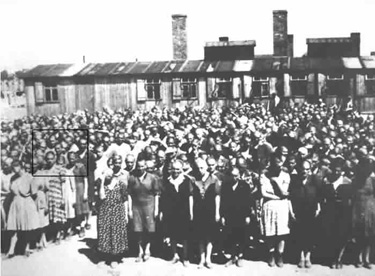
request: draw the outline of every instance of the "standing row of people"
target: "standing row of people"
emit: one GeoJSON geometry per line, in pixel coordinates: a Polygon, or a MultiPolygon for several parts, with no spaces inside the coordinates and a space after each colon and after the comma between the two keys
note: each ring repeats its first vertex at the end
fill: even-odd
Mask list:
{"type": "Polygon", "coordinates": [[[61,240],[69,237],[76,233],[83,237],[85,230],[90,228],[88,221],[90,210],[88,198],[88,179],[85,165],[79,161],[75,152],[68,152],[68,163],[64,166],[56,164],[56,155],[52,150],[45,153],[45,162],[42,169],[37,159],[34,159],[31,167],[17,160],[12,161],[9,159],[2,165],[2,228],[11,233],[11,239],[7,257],[13,257],[15,253],[15,248],[17,241],[18,234],[22,233],[26,234],[26,244],[25,255],[28,256],[33,252],[29,249],[30,241],[36,243],[36,249],[41,250],[47,247],[47,232],[52,232],[52,238],[55,243],[59,244],[61,240]]]}
{"type": "Polygon", "coordinates": [[[118,256],[129,248],[127,237],[129,223],[138,243],[138,261],[150,259],[152,244],[160,233],[170,239],[174,262],[178,262],[177,244],[181,243],[184,249],[181,260],[188,265],[188,245],[192,238],[198,243],[199,266],[211,267],[212,250],[227,251],[232,254],[228,264],[241,264],[248,237],[245,228],[259,229],[268,248],[268,264],[282,266],[286,240],[290,233],[296,241],[300,252],[298,266],[311,267],[311,254],[321,249],[320,255],[330,262],[331,267],[341,268],[343,255],[348,241],[354,237],[361,252],[358,263],[370,267],[369,250],[374,238],[374,206],[373,161],[375,141],[374,118],[364,119],[355,112],[339,113],[325,106],[305,104],[298,108],[280,107],[271,114],[260,105],[254,104],[237,108],[196,110],[192,109],[178,110],[126,111],[65,114],[50,118],[37,116],[2,125],[2,158],[20,160],[26,169],[35,158],[37,166],[33,172],[33,182],[43,182],[37,174],[50,175],[46,196],[48,220],[58,225],[56,233],[61,233],[61,225],[66,223],[68,210],[65,203],[69,201],[69,194],[63,187],[75,187],[76,194],[73,213],[79,222],[74,223],[83,231],[90,209],[96,208],[98,212],[99,251],[118,256]],[[51,162],[62,167],[62,173],[50,174],[51,162]],[[224,226],[230,245],[224,243],[219,226],[224,226]],[[56,131],[56,129],[87,128],[87,131],[56,131]],[[46,128],[43,132],[30,134],[36,128],[46,128]],[[158,229],[158,220],[161,220],[162,230],[158,229]],[[74,185],[65,183],[74,180],[74,185]]]}

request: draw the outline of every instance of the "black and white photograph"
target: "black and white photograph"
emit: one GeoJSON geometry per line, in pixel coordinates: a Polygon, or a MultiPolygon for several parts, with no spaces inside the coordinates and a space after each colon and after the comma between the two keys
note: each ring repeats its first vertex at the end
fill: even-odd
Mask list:
{"type": "Polygon", "coordinates": [[[225,1],[203,0],[106,0],[0,0],[1,142],[1,276],[82,276],[145,276],[304,275],[371,276],[375,272],[375,0],[239,0],[225,1]]]}

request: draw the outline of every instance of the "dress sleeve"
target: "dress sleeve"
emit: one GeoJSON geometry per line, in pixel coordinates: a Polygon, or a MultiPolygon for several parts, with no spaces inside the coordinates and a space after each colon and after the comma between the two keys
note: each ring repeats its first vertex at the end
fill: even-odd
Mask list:
{"type": "Polygon", "coordinates": [[[289,173],[285,173],[284,175],[283,184],[285,185],[284,190],[285,188],[284,192],[287,192],[289,188],[291,180],[290,174],[289,173]]]}
{"type": "Polygon", "coordinates": [[[83,163],[82,166],[80,168],[80,176],[85,177],[89,176],[88,175],[86,167],[83,163]]]}
{"type": "Polygon", "coordinates": [[[134,192],[134,181],[135,181],[133,176],[130,176],[129,181],[128,179],[127,193],[128,195],[133,196],[134,192]]]}
{"type": "Polygon", "coordinates": [[[254,201],[251,194],[250,186],[246,183],[244,183],[245,188],[246,196],[245,198],[247,199],[246,202],[246,212],[248,217],[251,217],[254,204],[254,201]]]}
{"type": "Polygon", "coordinates": [[[161,193],[159,180],[158,177],[154,176],[152,178],[152,190],[154,195],[156,196],[160,196],[161,193]]]}
{"type": "Polygon", "coordinates": [[[221,193],[221,181],[216,177],[214,177],[215,190],[215,194],[216,196],[219,195],[220,197],[221,193]]]}
{"type": "Polygon", "coordinates": [[[42,184],[40,177],[36,176],[34,176],[31,183],[31,194],[33,195],[37,193],[40,188],[40,187],[42,184]]]}
{"type": "Polygon", "coordinates": [[[123,180],[120,180],[120,190],[121,198],[123,202],[127,201],[128,196],[128,192],[127,185],[123,180]]]}
{"type": "Polygon", "coordinates": [[[270,185],[270,180],[265,174],[261,174],[259,180],[259,184],[261,189],[268,192],[272,192],[270,191],[271,183],[270,185]]]}
{"type": "Polygon", "coordinates": [[[190,178],[188,178],[189,187],[189,191],[188,189],[189,194],[187,195],[192,196],[194,195],[195,180],[194,180],[190,178]]]}

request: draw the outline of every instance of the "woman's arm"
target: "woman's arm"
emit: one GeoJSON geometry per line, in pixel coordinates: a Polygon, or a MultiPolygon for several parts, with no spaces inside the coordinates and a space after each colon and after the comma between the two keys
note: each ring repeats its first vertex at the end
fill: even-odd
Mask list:
{"type": "Polygon", "coordinates": [[[105,194],[104,183],[104,179],[99,179],[98,183],[99,187],[99,196],[101,200],[104,200],[106,198],[105,194]]]}
{"type": "Polygon", "coordinates": [[[63,200],[63,202],[65,202],[66,196],[66,191],[65,187],[66,183],[66,177],[63,176],[65,175],[60,174],[59,180],[60,182],[61,192],[63,200]]]}
{"type": "Polygon", "coordinates": [[[86,177],[83,178],[84,182],[84,190],[83,199],[86,200],[88,199],[88,178],[86,177]]]}
{"type": "Polygon", "coordinates": [[[321,207],[319,201],[317,204],[317,209],[315,215],[316,218],[320,213],[321,211],[321,207]]]}
{"type": "Polygon", "coordinates": [[[190,195],[189,198],[189,207],[190,219],[192,222],[193,218],[193,208],[194,204],[193,195],[190,195]]]}
{"type": "Polygon", "coordinates": [[[160,201],[160,192],[161,194],[160,188],[159,179],[155,176],[152,181],[152,188],[153,188],[155,203],[154,216],[155,220],[159,215],[160,205],[159,207],[160,201]]]}
{"type": "Polygon", "coordinates": [[[129,219],[133,219],[133,211],[132,207],[133,209],[132,205],[133,207],[132,202],[132,196],[130,195],[128,195],[128,209],[129,219]]]}
{"type": "Polygon", "coordinates": [[[129,210],[129,200],[127,200],[124,202],[125,216],[125,220],[127,224],[129,221],[129,216],[128,218],[129,210]]]}
{"type": "Polygon", "coordinates": [[[294,220],[296,219],[295,214],[293,210],[293,208],[291,200],[288,200],[289,210],[289,212],[291,216],[294,220]]]}
{"type": "Polygon", "coordinates": [[[159,194],[156,194],[155,197],[155,207],[154,214],[154,218],[157,218],[159,214],[159,201],[160,197],[159,194]]]}
{"type": "Polygon", "coordinates": [[[216,222],[219,222],[220,218],[220,205],[221,199],[220,195],[216,195],[215,200],[215,218],[216,222]]]}

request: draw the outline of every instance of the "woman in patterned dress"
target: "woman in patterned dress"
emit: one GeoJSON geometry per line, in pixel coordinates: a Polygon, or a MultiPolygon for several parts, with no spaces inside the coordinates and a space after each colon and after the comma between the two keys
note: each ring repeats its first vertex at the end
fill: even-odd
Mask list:
{"type": "Polygon", "coordinates": [[[274,154],[269,168],[261,174],[260,178],[261,192],[264,199],[261,217],[262,221],[261,225],[262,233],[266,238],[269,251],[269,256],[268,265],[272,267],[275,265],[275,253],[278,258],[276,263],[278,267],[283,267],[283,255],[286,235],[290,234],[289,223],[289,216],[291,209],[291,202],[287,199],[290,180],[290,175],[282,169],[282,162],[280,156],[274,154]]]}
{"type": "Polygon", "coordinates": [[[196,237],[195,237],[199,242],[200,262],[197,268],[203,268],[204,264],[208,268],[212,268],[211,255],[212,255],[213,241],[217,238],[219,229],[218,228],[218,223],[220,220],[220,183],[217,177],[209,173],[207,163],[202,159],[197,159],[196,164],[199,171],[198,175],[197,175],[195,184],[197,189],[194,198],[195,205],[194,206],[194,221],[196,237]]]}
{"type": "Polygon", "coordinates": [[[38,228],[38,216],[36,206],[31,196],[35,194],[31,186],[32,178],[30,174],[25,173],[19,161],[14,161],[12,164],[14,174],[11,179],[10,189],[13,196],[9,211],[7,222],[7,230],[13,232],[11,239],[10,247],[7,256],[9,258],[13,256],[18,237],[18,233],[22,231],[26,232],[27,238],[25,253],[26,257],[30,255],[29,247],[30,243],[30,232],[38,228]]]}
{"type": "Polygon", "coordinates": [[[63,195],[63,185],[64,177],[61,177],[61,173],[63,172],[63,168],[56,164],[56,156],[54,152],[51,151],[47,152],[45,157],[47,166],[45,172],[44,172],[47,179],[46,187],[48,192],[47,193],[48,211],[50,224],[54,227],[54,243],[59,244],[63,236],[63,225],[66,221],[66,216],[63,195]]]}
{"type": "Polygon", "coordinates": [[[63,181],[63,185],[62,186],[64,206],[65,208],[66,220],[67,220],[65,228],[65,237],[69,237],[73,235],[72,228],[74,224],[75,216],[76,190],[76,186],[74,174],[74,167],[73,167],[69,169],[67,168],[62,172],[62,176],[65,181],[63,181]]]}
{"type": "Polygon", "coordinates": [[[128,250],[127,226],[128,222],[127,214],[129,209],[127,198],[127,175],[121,168],[122,160],[121,156],[117,155],[113,157],[114,168],[106,171],[100,185],[100,197],[101,201],[98,212],[98,251],[102,253],[103,261],[99,264],[102,264],[106,261],[111,261],[111,267],[115,268],[122,254],[128,250]]]}

